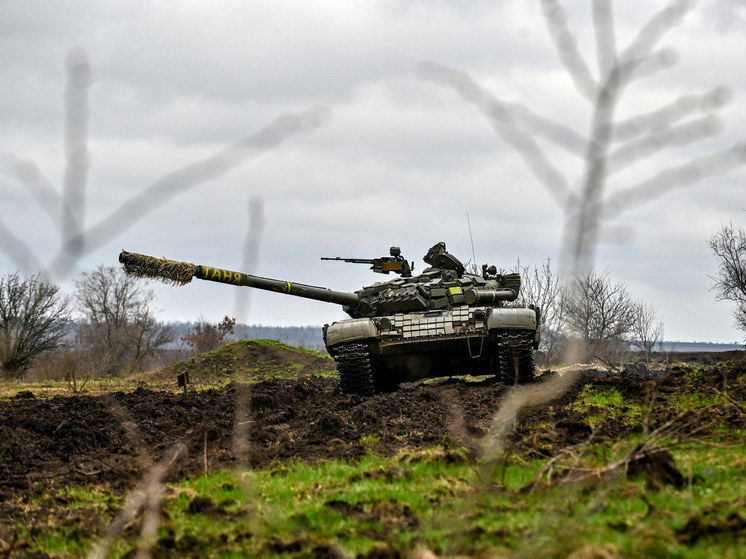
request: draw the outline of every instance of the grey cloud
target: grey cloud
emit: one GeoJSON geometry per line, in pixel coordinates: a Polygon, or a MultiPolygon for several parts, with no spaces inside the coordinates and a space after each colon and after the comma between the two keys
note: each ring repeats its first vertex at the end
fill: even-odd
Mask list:
{"type": "MultiPolygon", "coordinates": [[[[1,26],[0,151],[12,154],[10,175],[1,182],[3,207],[33,204],[45,187],[60,187],[65,161],[63,126],[64,54],[77,44],[88,51],[93,79],[89,95],[87,228],[96,227],[98,242],[79,263],[82,268],[114,262],[120,248],[234,268],[240,268],[250,199],[261,196],[265,221],[256,272],[341,289],[355,289],[373,279],[365,268],[321,266],[321,255],[376,256],[395,243],[420,267],[422,254],[433,242],[444,240],[459,257],[470,257],[466,211],[470,214],[479,259],[507,268],[518,255],[528,264],[558,255],[561,219],[548,195],[480,113],[450,92],[418,80],[413,67],[421,59],[464,70],[489,89],[538,134],[542,147],[568,132],[543,118],[560,115],[564,126],[580,124],[585,114],[569,79],[564,76],[536,2],[371,2],[312,5],[313,15],[275,2],[215,3],[195,16],[186,4],[39,2],[5,3],[1,26]],[[248,165],[209,175],[205,185],[143,209],[137,198],[167,172],[200,161],[287,111],[296,112],[315,104],[330,106],[335,119],[311,135],[298,136],[248,165]],[[141,218],[124,233],[111,211],[127,199],[141,218]],[[20,161],[35,165],[40,173],[20,176],[11,167],[20,161]],[[226,13],[229,4],[242,12],[226,13]]],[[[720,219],[740,219],[742,170],[724,174],[612,222],[626,244],[603,245],[598,259],[618,279],[642,286],[639,295],[664,296],[661,308],[669,335],[695,336],[689,323],[668,324],[678,299],[704,310],[713,306],[705,281],[711,263],[705,245],[708,228],[720,219]],[[645,275],[643,262],[666,262],[645,275]],[[701,236],[702,248],[690,249],[701,236]]],[[[708,18],[741,16],[723,0],[701,5],[669,42],[683,53],[678,68],[632,90],[635,111],[653,111],[674,92],[697,93],[724,83],[739,93],[746,82],[739,60],[744,40],[735,25],[722,31],[708,18]]],[[[60,215],[59,199],[49,196],[36,208],[33,228],[20,215],[2,215],[5,226],[0,275],[32,253],[50,259],[58,233],[46,215],[60,215]]],[[[219,320],[233,309],[235,295],[229,288],[193,287],[157,289],[158,304],[164,318],[219,320]]],[[[341,317],[339,309],[259,293],[252,298],[247,321],[315,324],[341,317]]],[[[708,138],[706,151],[684,146],[693,155],[721,152],[744,140],[744,100],[737,94],[722,115],[724,134],[708,138]]],[[[654,10],[665,3],[614,2],[618,42],[625,45],[654,10]]],[[[562,1],[581,52],[593,44],[590,9],[562,1]]],[[[728,309],[700,318],[711,339],[731,339],[728,309]]],[[[619,184],[641,184],[657,170],[653,166],[619,171],[619,184]]],[[[549,147],[560,172],[572,176],[574,161],[568,151],[549,147]]],[[[661,151],[666,166],[684,162],[661,151]]],[[[686,141],[686,129],[672,140],[686,141]]]]}

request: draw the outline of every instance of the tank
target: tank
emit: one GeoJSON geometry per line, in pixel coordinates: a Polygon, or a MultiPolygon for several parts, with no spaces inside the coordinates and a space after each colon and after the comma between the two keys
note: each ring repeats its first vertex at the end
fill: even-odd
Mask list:
{"type": "Polygon", "coordinates": [[[261,289],[340,305],[350,317],[323,326],[323,338],[328,352],[335,359],[341,392],[366,396],[396,390],[401,383],[431,378],[465,375],[490,375],[509,384],[530,382],[535,378],[534,353],[540,341],[540,308],[533,306],[515,305],[522,281],[517,273],[499,274],[494,266],[482,265],[482,273],[468,273],[461,261],[447,251],[445,243],[440,242],[431,247],[423,259],[428,266],[418,275],[413,275],[414,265],[403,258],[399,247],[391,247],[389,256],[374,259],[327,257],[321,259],[370,264],[374,272],[400,276],[389,281],[374,283],[354,292],[346,292],[274,279],[122,251],[119,258],[127,274],[158,279],[177,285],[187,284],[193,278],[261,289]]]}

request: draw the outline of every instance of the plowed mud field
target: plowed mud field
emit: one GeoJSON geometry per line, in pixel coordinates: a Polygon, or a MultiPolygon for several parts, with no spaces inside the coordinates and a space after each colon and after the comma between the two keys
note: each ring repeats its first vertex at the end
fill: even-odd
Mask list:
{"type": "MultiPolygon", "coordinates": [[[[92,396],[57,396],[42,399],[30,391],[21,391],[11,398],[0,401],[0,515],[5,501],[50,490],[63,484],[106,484],[121,489],[134,486],[144,473],[180,442],[188,449],[168,470],[167,480],[233,466],[264,467],[278,461],[299,459],[313,462],[333,458],[353,459],[371,451],[390,456],[405,448],[463,448],[477,454],[511,386],[451,378],[424,384],[405,385],[398,392],[366,398],[340,394],[335,379],[305,374],[293,379],[269,380],[252,384],[230,384],[225,387],[183,394],[145,389],[92,396]]],[[[636,373],[609,375],[590,372],[579,376],[561,392],[543,396],[541,402],[529,400],[518,410],[508,442],[515,452],[530,457],[552,456],[562,449],[585,439],[591,430],[581,413],[567,407],[586,385],[617,390],[628,400],[647,406],[656,401],[649,416],[650,425],[659,425],[675,414],[665,402],[693,390],[717,392],[727,386],[733,399],[743,402],[745,360],[739,352],[734,360],[712,368],[693,385],[688,366],[672,366],[663,378],[655,379],[636,373]]],[[[616,438],[635,428],[607,421],[596,437],[616,438]]],[[[743,429],[744,415],[732,406],[723,406],[721,421],[743,429]]],[[[552,374],[532,386],[551,384],[552,374]]]]}

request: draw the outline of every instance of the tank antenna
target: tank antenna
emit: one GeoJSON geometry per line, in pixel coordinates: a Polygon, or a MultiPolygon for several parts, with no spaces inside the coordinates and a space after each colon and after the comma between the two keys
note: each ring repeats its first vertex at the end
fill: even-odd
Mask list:
{"type": "Polygon", "coordinates": [[[471,224],[470,223],[469,212],[467,211],[466,213],[467,221],[469,232],[472,251],[473,260],[472,261],[475,268],[477,267],[477,265],[474,246],[471,224]]]}

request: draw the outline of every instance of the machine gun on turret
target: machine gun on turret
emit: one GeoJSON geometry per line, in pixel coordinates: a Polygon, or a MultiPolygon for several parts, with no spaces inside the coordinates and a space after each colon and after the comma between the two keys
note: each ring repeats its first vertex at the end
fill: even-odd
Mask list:
{"type": "Polygon", "coordinates": [[[357,263],[372,264],[371,270],[378,273],[387,274],[392,271],[404,277],[412,277],[412,271],[414,268],[414,263],[410,263],[402,257],[400,248],[395,246],[390,248],[390,256],[371,259],[334,257],[321,257],[321,260],[326,260],[343,261],[349,263],[357,263]]]}

